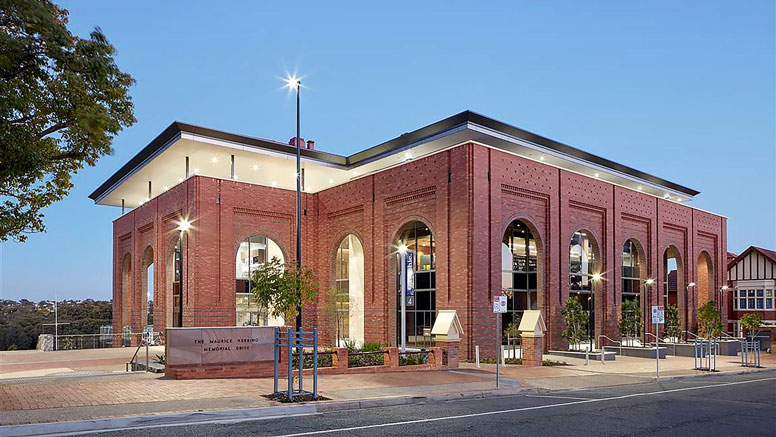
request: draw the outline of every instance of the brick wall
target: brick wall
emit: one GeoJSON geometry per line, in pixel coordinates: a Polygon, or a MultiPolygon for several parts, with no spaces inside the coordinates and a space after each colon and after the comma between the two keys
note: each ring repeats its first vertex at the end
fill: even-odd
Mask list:
{"type": "MultiPolygon", "coordinates": [[[[648,305],[662,303],[663,253],[671,246],[680,254],[681,264],[678,281],[682,311],[685,284],[697,280],[698,257],[708,254],[712,267],[710,291],[722,285],[726,248],[726,221],[722,217],[688,207],[475,144],[466,144],[315,193],[303,195],[303,263],[316,271],[323,293],[334,284],[334,256],[341,240],[348,234],[356,235],[364,249],[364,315],[366,340],[396,345],[395,245],[399,229],[409,221],[420,220],[433,231],[436,247],[436,309],[457,309],[465,332],[460,346],[462,357],[473,357],[475,345],[480,345],[484,357],[495,355],[495,321],[489,300],[501,287],[500,245],[507,226],[516,219],[526,222],[537,240],[539,302],[549,329],[545,349],[563,348],[561,308],[568,296],[569,241],[576,230],[586,229],[595,239],[597,265],[605,279],[596,291],[597,332],[617,339],[621,298],[621,248],[628,238],[637,242],[643,276],[657,279],[647,298],[648,305]]],[[[155,325],[158,330],[171,323],[172,253],[178,238],[177,219],[188,216],[194,225],[184,238],[184,326],[227,326],[235,324],[235,255],[240,242],[252,235],[266,235],[279,245],[287,262],[295,261],[295,192],[239,182],[194,176],[114,221],[114,315],[123,314],[122,289],[131,293],[133,330],[141,329],[144,312],[142,293],[142,254],[151,246],[155,264],[155,325]],[[121,262],[128,253],[131,261],[130,283],[125,288],[121,262]]],[[[325,326],[325,313],[317,303],[305,306],[302,317],[305,326],[325,326]]],[[[688,328],[693,329],[699,296],[692,288],[687,295],[688,328]]],[[[120,316],[114,317],[114,328],[118,333],[124,323],[120,316]]],[[[321,331],[322,344],[331,342],[331,333],[321,331]]]]}

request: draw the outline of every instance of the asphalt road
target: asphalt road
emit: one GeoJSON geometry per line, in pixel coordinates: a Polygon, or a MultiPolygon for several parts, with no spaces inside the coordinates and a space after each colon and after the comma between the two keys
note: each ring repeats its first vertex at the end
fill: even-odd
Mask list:
{"type": "Polygon", "coordinates": [[[551,435],[576,436],[627,435],[714,436],[721,435],[776,436],[776,373],[767,373],[721,377],[708,377],[596,389],[459,401],[332,412],[314,415],[223,424],[214,423],[120,431],[121,435],[141,436],[188,437],[204,435],[233,436],[260,435],[311,435],[325,433],[332,435],[459,435],[551,435]]]}

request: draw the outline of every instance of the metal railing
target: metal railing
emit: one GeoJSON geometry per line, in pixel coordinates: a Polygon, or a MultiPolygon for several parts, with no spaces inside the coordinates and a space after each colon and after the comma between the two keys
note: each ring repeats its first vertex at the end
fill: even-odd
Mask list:
{"type": "Polygon", "coordinates": [[[750,341],[742,340],[741,361],[741,365],[744,367],[761,367],[760,356],[760,342],[756,340],[750,341]]]}
{"type": "MultiPolygon", "coordinates": [[[[143,334],[131,359],[126,365],[126,371],[136,371],[138,366],[137,357],[140,350],[144,347],[145,349],[145,371],[150,372],[150,354],[149,347],[158,344],[157,342],[163,338],[161,333],[155,333],[152,331],[143,334]]],[[[124,335],[123,333],[118,335],[124,335]]]]}
{"type": "Polygon", "coordinates": [[[693,339],[696,339],[701,338],[697,335],[689,331],[684,330],[680,333],[685,334],[685,342],[689,342],[688,339],[688,335],[693,337],[693,339]]]}
{"type": "Polygon", "coordinates": [[[703,339],[705,338],[697,338],[694,342],[694,359],[695,369],[712,372],[716,371],[717,358],[719,345],[715,338],[703,339]]]}
{"type": "MultiPolygon", "coordinates": [[[[69,350],[94,349],[124,347],[127,343],[131,344],[133,337],[138,342],[142,342],[147,333],[119,333],[117,334],[78,334],[58,335],[58,341],[56,338],[54,343],[58,343],[58,350],[69,350]]],[[[155,331],[150,345],[159,345],[164,344],[163,334],[155,331]]]]}
{"type": "Polygon", "coordinates": [[[607,340],[613,343],[617,343],[619,346],[619,355],[622,356],[622,341],[615,340],[610,338],[607,336],[602,334],[598,336],[598,341],[601,346],[601,363],[605,365],[605,347],[602,341],[601,340],[602,338],[607,340]]]}

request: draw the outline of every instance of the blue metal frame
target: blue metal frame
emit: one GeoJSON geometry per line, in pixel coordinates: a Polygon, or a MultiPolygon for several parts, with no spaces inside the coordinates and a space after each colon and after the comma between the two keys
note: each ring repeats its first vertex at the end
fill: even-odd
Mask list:
{"type": "Polygon", "coordinates": [[[275,328],[274,355],[274,394],[285,394],[291,402],[295,396],[300,396],[310,394],[314,399],[318,399],[318,332],[316,328],[311,331],[297,330],[287,328],[285,332],[281,332],[278,328],[275,328]],[[313,352],[313,392],[304,390],[304,380],[303,376],[304,364],[304,347],[312,348],[313,352]],[[279,392],[279,373],[280,351],[280,347],[285,347],[287,351],[288,367],[287,371],[288,379],[287,391],[279,392]],[[293,385],[293,364],[294,350],[296,348],[299,365],[298,373],[299,387],[295,392],[293,385]]]}

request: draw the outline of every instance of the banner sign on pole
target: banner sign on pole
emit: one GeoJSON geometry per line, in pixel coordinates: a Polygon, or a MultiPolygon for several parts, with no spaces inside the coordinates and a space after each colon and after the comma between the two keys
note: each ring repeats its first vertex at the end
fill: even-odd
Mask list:
{"type": "Polygon", "coordinates": [[[414,282],[415,258],[414,252],[408,251],[405,255],[405,282],[406,280],[405,289],[405,296],[414,296],[415,289],[414,282]]]}
{"type": "Polygon", "coordinates": [[[655,324],[665,324],[664,307],[662,306],[652,306],[651,309],[652,319],[652,323],[655,324]]]}
{"type": "Polygon", "coordinates": [[[499,295],[497,296],[493,296],[493,313],[507,313],[507,296],[503,295],[499,295]]]}

